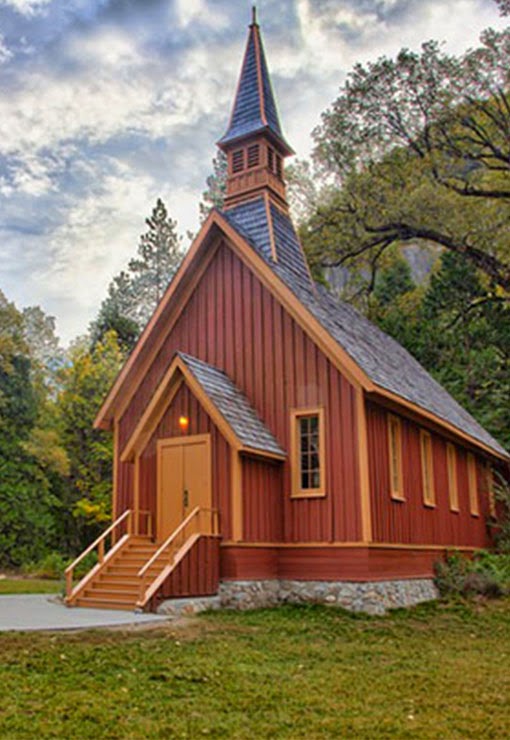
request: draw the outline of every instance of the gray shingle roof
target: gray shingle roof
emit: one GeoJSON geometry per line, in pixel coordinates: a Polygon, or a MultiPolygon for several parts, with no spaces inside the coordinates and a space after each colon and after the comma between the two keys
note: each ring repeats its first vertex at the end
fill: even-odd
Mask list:
{"type": "Polygon", "coordinates": [[[231,118],[227,131],[219,142],[221,146],[239,138],[266,130],[270,131],[289,149],[283,135],[275,101],[261,37],[257,24],[251,24],[242,68],[231,118]],[[259,68],[261,79],[261,84],[259,87],[259,68]]]}
{"type": "Polygon", "coordinates": [[[312,283],[302,250],[290,218],[272,205],[271,209],[272,227],[279,260],[275,262],[271,259],[270,242],[270,227],[264,201],[262,197],[223,211],[222,215],[235,229],[260,255],[277,275],[293,292],[300,301],[375,384],[391,392],[431,413],[499,453],[508,456],[500,444],[463,408],[448,393],[417,361],[408,351],[364,317],[351,305],[337,300],[325,287],[312,283]]]}
{"type": "Polygon", "coordinates": [[[178,351],[178,355],[200,385],[205,393],[232,429],[242,444],[253,449],[282,456],[286,455],[264,423],[258,416],[244,395],[224,372],[194,357],[178,351]]]}

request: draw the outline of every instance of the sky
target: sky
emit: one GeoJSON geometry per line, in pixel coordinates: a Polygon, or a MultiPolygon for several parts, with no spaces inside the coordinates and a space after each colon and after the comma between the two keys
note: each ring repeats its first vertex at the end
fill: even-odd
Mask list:
{"type": "MultiPolygon", "coordinates": [[[[225,131],[240,69],[252,4],[249,0],[0,0],[0,289],[19,307],[39,305],[57,320],[57,332],[65,344],[84,331],[95,316],[110,281],[136,252],[138,240],[157,198],[162,197],[182,234],[198,228],[198,204],[215,154],[215,143],[225,131]]],[[[431,38],[443,41],[448,52],[457,53],[476,45],[480,32],[487,27],[502,28],[505,24],[492,0],[260,0],[256,5],[285,135],[300,159],[309,156],[312,145],[311,133],[354,64],[397,53],[403,46],[414,49],[431,38]]]]}

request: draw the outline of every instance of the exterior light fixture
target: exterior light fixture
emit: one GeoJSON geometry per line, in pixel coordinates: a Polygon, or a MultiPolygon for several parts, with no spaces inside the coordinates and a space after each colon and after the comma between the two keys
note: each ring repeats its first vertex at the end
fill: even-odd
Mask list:
{"type": "Polygon", "coordinates": [[[179,427],[181,431],[182,434],[184,434],[188,431],[189,425],[189,418],[185,416],[180,416],[179,419],[179,427]]]}

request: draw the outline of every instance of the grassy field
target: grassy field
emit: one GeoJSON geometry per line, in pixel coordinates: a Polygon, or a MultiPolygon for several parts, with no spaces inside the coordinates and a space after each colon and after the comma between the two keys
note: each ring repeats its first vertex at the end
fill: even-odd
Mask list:
{"type": "Polygon", "coordinates": [[[14,578],[8,577],[0,580],[0,595],[16,594],[59,593],[62,589],[62,582],[58,581],[45,579],[25,578],[16,577],[14,578]]]}
{"type": "Polygon", "coordinates": [[[0,738],[255,738],[363,738],[506,739],[510,736],[510,599],[487,604],[459,605],[426,605],[409,612],[396,612],[384,618],[357,617],[332,609],[291,607],[247,613],[210,613],[186,622],[144,631],[102,631],[74,634],[0,634],[0,738]]]}

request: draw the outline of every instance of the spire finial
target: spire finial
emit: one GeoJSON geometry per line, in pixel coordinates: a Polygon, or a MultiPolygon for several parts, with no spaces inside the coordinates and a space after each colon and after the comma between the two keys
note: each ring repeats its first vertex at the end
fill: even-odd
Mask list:
{"type": "Polygon", "coordinates": [[[256,5],[253,5],[252,8],[252,24],[250,25],[258,25],[257,16],[257,9],[256,5]]]}

